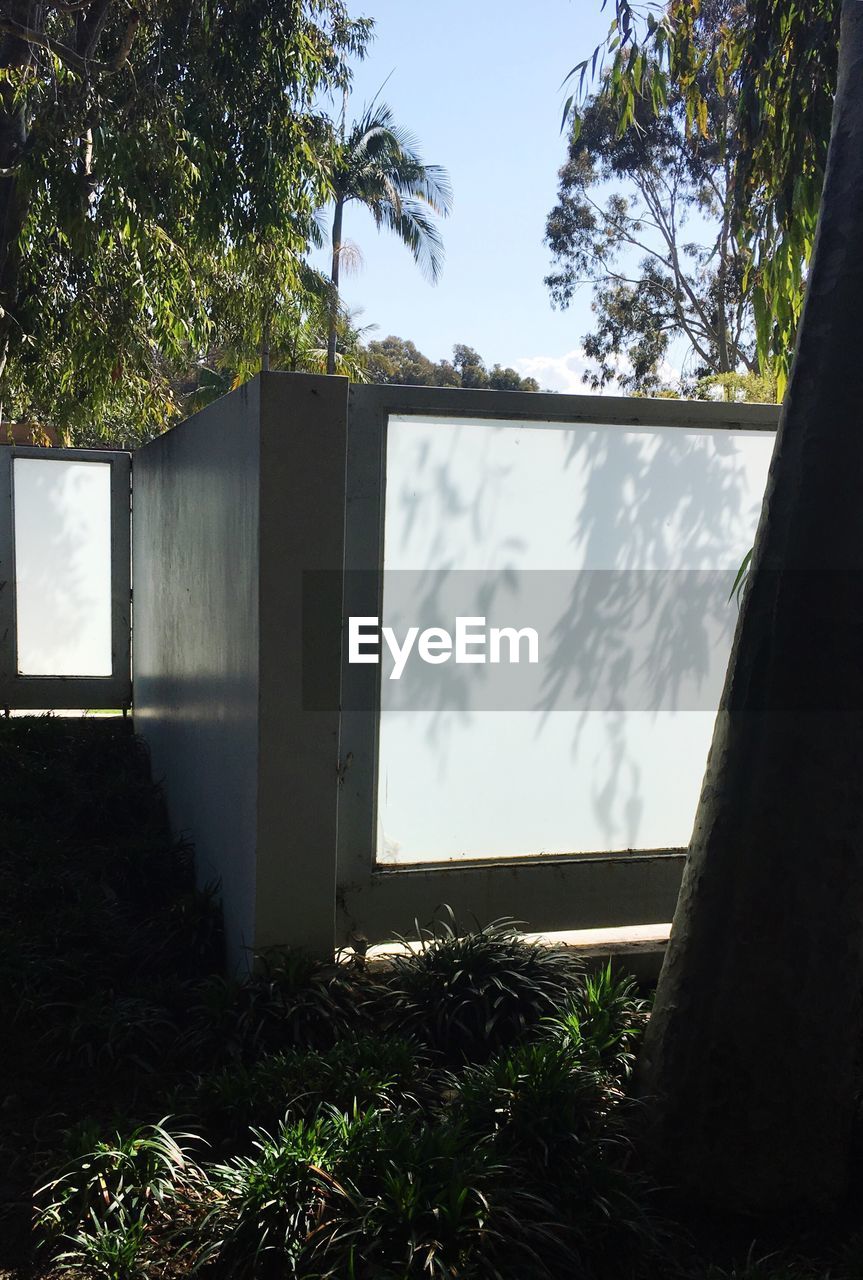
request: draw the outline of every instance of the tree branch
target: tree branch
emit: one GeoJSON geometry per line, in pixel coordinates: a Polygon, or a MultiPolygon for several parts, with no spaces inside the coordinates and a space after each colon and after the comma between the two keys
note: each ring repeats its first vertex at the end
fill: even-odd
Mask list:
{"type": "Polygon", "coordinates": [[[42,49],[56,57],[71,70],[85,76],[94,72],[104,75],[109,69],[107,65],[85,59],[73,49],[42,32],[24,26],[4,17],[0,17],[0,32],[10,35],[33,47],[42,49]]]}

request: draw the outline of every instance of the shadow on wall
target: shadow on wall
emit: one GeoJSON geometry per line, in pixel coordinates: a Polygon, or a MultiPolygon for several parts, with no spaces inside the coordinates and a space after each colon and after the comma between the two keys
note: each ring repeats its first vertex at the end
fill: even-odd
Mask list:
{"type": "Polygon", "coordinates": [[[379,853],[385,861],[684,846],[687,842],[736,618],[736,605],[727,599],[738,567],[753,538],[773,444],[772,432],[391,419],[388,444],[385,543],[384,621],[402,635],[408,625],[452,627],[455,611],[518,627],[539,625],[543,652],[538,670],[415,663],[397,686],[384,677],[379,800],[379,853]]]}

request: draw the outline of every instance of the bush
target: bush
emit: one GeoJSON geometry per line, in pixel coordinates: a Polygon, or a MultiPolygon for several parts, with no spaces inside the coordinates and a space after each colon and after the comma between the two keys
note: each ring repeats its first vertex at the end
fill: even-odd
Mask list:
{"type": "Polygon", "coordinates": [[[282,1121],[274,1136],[262,1130],[253,1131],[255,1153],[248,1157],[236,1157],[211,1169],[211,1183],[218,1200],[198,1228],[202,1234],[214,1237],[198,1254],[197,1264],[213,1263],[220,1273],[238,1277],[292,1273],[309,1233],[321,1220],[333,1179],[332,1171],[351,1151],[358,1152],[372,1141],[377,1125],[377,1113],[357,1113],[349,1119],[330,1109],[322,1109],[313,1117],[282,1121]]]}
{"type": "Polygon", "coordinates": [[[444,1120],[434,1125],[423,1124],[415,1114],[392,1113],[378,1117],[374,1144],[348,1153],[335,1168],[325,1213],[300,1259],[300,1274],[320,1280],[398,1280],[457,1276],[464,1280],[508,1276],[522,1280],[549,1275],[540,1259],[547,1229],[539,1225],[549,1206],[514,1183],[509,1170],[498,1162],[489,1141],[479,1141],[460,1124],[444,1120]]]}
{"type": "Polygon", "coordinates": [[[146,1239],[146,1217],[143,1212],[131,1217],[125,1210],[120,1209],[108,1220],[101,1220],[93,1210],[86,1224],[68,1236],[69,1247],[57,1256],[56,1261],[62,1270],[82,1268],[103,1280],[140,1280],[146,1273],[146,1263],[143,1256],[146,1239]]]}
{"type": "Polygon", "coordinates": [[[174,1136],[165,1129],[163,1124],[139,1127],[125,1138],[118,1134],[114,1143],[98,1142],[88,1153],[70,1162],[61,1174],[36,1193],[38,1226],[44,1240],[67,1246],[54,1259],[63,1269],[81,1267],[105,1280],[135,1280],[145,1272],[144,1252],[149,1224],[169,1200],[200,1185],[204,1176],[183,1141],[193,1137],[187,1134],[174,1136]]]}
{"type": "Polygon", "coordinates": [[[609,1113],[621,1095],[598,1074],[580,1066],[566,1045],[549,1042],[523,1044],[498,1054],[487,1063],[465,1069],[460,1075],[451,1077],[452,1109],[478,1137],[492,1137],[501,1151],[544,1166],[554,1166],[561,1159],[574,1153],[585,1140],[592,1139],[606,1128],[609,1113]]]}
{"type": "Polygon", "coordinates": [[[155,1206],[163,1204],[179,1183],[197,1180],[201,1172],[183,1141],[200,1141],[191,1134],[171,1135],[163,1123],[141,1126],[125,1137],[117,1133],[114,1142],[98,1142],[91,1151],[71,1161],[59,1175],[36,1193],[38,1224],[52,1233],[67,1232],[89,1221],[94,1213],[103,1221],[122,1211],[128,1221],[136,1220],[155,1206]]]}
{"type": "Polygon", "coordinates": [[[328,1048],[366,1024],[364,1006],[357,993],[357,976],[343,966],[322,965],[300,953],[284,952],[261,962],[260,970],[243,981],[212,977],[200,985],[191,1007],[189,1026],[182,1042],[182,1050],[191,1061],[251,1063],[266,1054],[292,1048],[328,1048]]]}
{"type": "Polygon", "coordinates": [[[647,1181],[629,1168],[631,1152],[625,1125],[631,1105],[612,1079],[580,1062],[566,1042],[549,1040],[515,1046],[451,1079],[451,1106],[454,1114],[479,1143],[490,1139],[499,1160],[509,1171],[510,1180],[549,1202],[555,1227],[547,1241],[545,1255],[554,1275],[626,1276],[630,1267],[657,1259],[666,1240],[666,1230],[652,1210],[652,1191],[647,1181]]]}
{"type": "Polygon", "coordinates": [[[627,1079],[631,1074],[635,1058],[633,1049],[647,1022],[648,1002],[638,997],[635,980],[630,975],[614,973],[610,963],[594,974],[586,976],[559,1013],[547,1020],[552,1033],[565,1043],[588,1069],[605,1072],[627,1079]]]}
{"type": "Polygon", "coordinates": [[[518,934],[511,921],[500,921],[464,934],[453,921],[439,923],[432,933],[421,934],[419,951],[393,958],[391,975],[386,987],[388,1014],[394,1024],[420,1038],[449,1062],[483,1061],[499,1047],[514,1043],[551,1014],[574,992],[582,972],[581,966],[567,951],[531,943],[518,934]]]}
{"type": "Polygon", "coordinates": [[[364,1036],[347,1038],[329,1050],[292,1050],[266,1056],[251,1066],[234,1064],[200,1080],[192,1106],[206,1124],[208,1135],[237,1143],[252,1126],[267,1129],[277,1125],[288,1109],[295,1115],[312,1115],[323,1102],[346,1114],[372,1107],[387,1109],[413,1103],[425,1069],[416,1046],[401,1036],[364,1036]]]}

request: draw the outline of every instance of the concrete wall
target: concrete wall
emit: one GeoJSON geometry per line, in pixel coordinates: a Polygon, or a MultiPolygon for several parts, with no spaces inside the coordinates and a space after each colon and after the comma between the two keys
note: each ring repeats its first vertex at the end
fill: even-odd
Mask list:
{"type": "Polygon", "coordinates": [[[314,952],[333,952],[335,928],[342,580],[343,575],[348,382],[344,379],[273,373],[261,382],[260,597],[260,728],[258,868],[256,945],[261,948],[289,943],[314,952]],[[304,654],[304,613],[315,611],[315,644],[304,654]],[[307,686],[326,691],[318,711],[305,706],[303,695],[307,686]]]}
{"type": "Polygon", "coordinates": [[[221,880],[231,964],[238,965],[255,939],[259,659],[260,387],[255,381],[219,401],[135,453],[133,465],[133,677],[135,728],[149,744],[155,778],[164,784],[172,827],[195,842],[200,882],[221,880]]]}
{"type": "MultiPolygon", "coordinates": [[[[262,375],[138,451],[134,459],[133,556],[134,594],[133,668],[135,725],[150,747],[155,776],[163,781],[172,825],[194,842],[200,881],[221,880],[230,964],[241,968],[255,950],[287,944],[331,955],[334,936],[338,738],[338,704],[323,712],[303,711],[303,573],[316,569],[332,570],[336,587],[340,581],[343,547],[347,385],[345,380],[273,373],[262,375]]],[[[334,650],[318,655],[338,680],[340,592],[335,592],[334,650]]]]}

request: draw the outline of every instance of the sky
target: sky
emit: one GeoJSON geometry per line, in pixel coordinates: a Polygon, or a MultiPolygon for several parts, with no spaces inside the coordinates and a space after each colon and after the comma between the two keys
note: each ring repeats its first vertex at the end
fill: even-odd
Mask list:
{"type": "MultiPolygon", "coordinates": [[[[394,334],[413,341],[430,359],[450,358],[456,341],[475,347],[489,366],[496,362],[537,378],[543,389],[584,392],[580,338],[591,329],[590,290],[582,290],[568,311],[553,311],[543,279],[552,264],[543,240],[545,220],[556,201],[557,171],[565,158],[566,142],[560,130],[565,74],[603,39],[611,16],[594,0],[433,0],[432,5],[406,0],[355,0],[351,11],[376,19],[376,37],[364,61],[357,64],[348,116],[355,119],[387,79],[381,98],[393,108],[397,122],[417,136],[423,160],[448,169],[454,190],[454,209],[442,226],[446,256],[442,277],[436,287],[428,284],[406,248],[389,233],[378,233],[370,217],[355,203],[345,211],[344,237],[359,248],[363,264],[342,282],[342,298],[350,308],[361,308],[358,325],[375,325],[366,340],[394,334]]],[[[326,254],[314,259],[326,269],[326,254]]]]}

